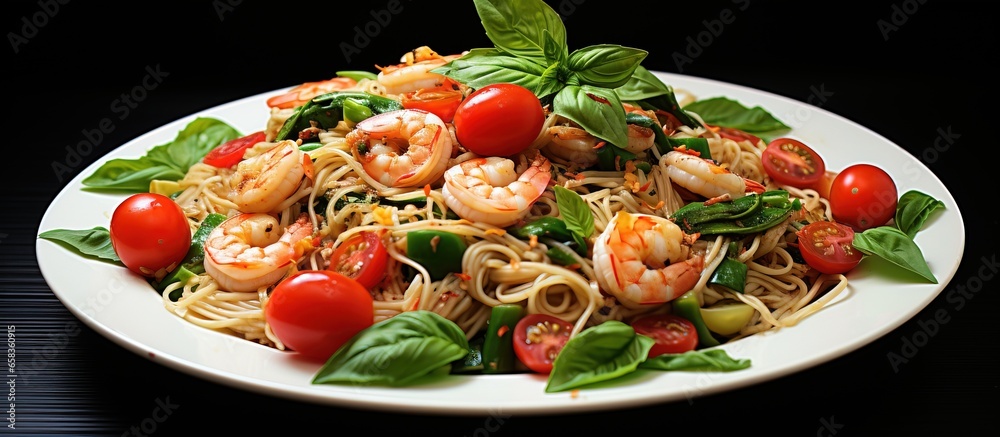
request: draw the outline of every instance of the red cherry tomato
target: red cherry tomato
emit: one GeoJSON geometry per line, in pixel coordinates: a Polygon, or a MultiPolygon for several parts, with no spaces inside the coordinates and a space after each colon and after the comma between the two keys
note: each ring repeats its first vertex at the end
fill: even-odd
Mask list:
{"type": "Polygon", "coordinates": [[[755,146],[760,142],[760,138],[739,129],[719,126],[714,126],[710,128],[716,131],[721,137],[730,139],[737,142],[748,140],[755,146]]]}
{"type": "Polygon", "coordinates": [[[800,141],[789,138],[779,138],[770,142],[762,153],[762,163],[767,174],[779,184],[788,185],[800,188],[805,188],[820,181],[826,170],[824,161],[818,153],[800,141]]]}
{"type": "Polygon", "coordinates": [[[457,109],[453,121],[458,142],[467,149],[481,156],[510,156],[524,151],[538,137],[545,118],[545,114],[540,102],[533,92],[521,86],[508,83],[500,83],[485,86],[475,91],[467,97],[457,109]]]}
{"type": "Polygon", "coordinates": [[[246,136],[228,141],[216,147],[212,150],[203,158],[203,162],[218,168],[228,168],[237,164],[241,161],[246,150],[258,143],[266,140],[265,132],[261,131],[246,136]]]}
{"type": "Polygon", "coordinates": [[[291,89],[287,93],[277,96],[272,97],[267,100],[267,105],[272,108],[288,109],[300,106],[308,102],[315,97],[324,94],[353,87],[357,85],[357,81],[351,78],[345,77],[336,77],[328,80],[304,83],[291,89]]]}
{"type": "Polygon", "coordinates": [[[338,246],[330,258],[330,265],[328,269],[342,274],[355,280],[368,289],[372,288],[379,284],[386,275],[386,268],[389,256],[387,250],[378,233],[369,231],[362,231],[338,246]]]}
{"type": "Polygon", "coordinates": [[[457,83],[449,79],[444,85],[437,87],[420,90],[413,92],[404,94],[401,99],[402,106],[406,109],[418,109],[433,113],[442,119],[445,123],[451,123],[460,104],[462,103],[464,96],[457,83]]]}
{"type": "Polygon", "coordinates": [[[898,194],[896,186],[891,176],[879,167],[868,164],[855,164],[841,171],[832,182],[829,199],[832,217],[836,221],[850,225],[858,233],[870,228],[885,225],[894,217],[898,201],[898,194]]]}
{"type": "Polygon", "coordinates": [[[534,372],[546,374],[551,372],[555,359],[569,339],[570,333],[573,327],[570,323],[554,316],[536,313],[525,316],[515,325],[513,341],[515,354],[522,363],[534,372]]]}
{"type": "Polygon", "coordinates": [[[641,334],[652,338],[656,342],[649,352],[648,357],[653,357],[664,354],[676,354],[694,350],[698,344],[698,337],[697,330],[693,323],[682,317],[672,314],[657,314],[640,317],[630,324],[637,334],[641,334]]]}
{"type": "Polygon", "coordinates": [[[186,256],[191,244],[192,235],[187,217],[179,205],[164,195],[152,193],[138,193],[130,196],[117,206],[111,218],[109,233],[113,249],[126,267],[137,274],[158,280],[175,268],[186,256]]]}
{"type": "Polygon", "coordinates": [[[327,270],[303,270],[295,273],[279,283],[273,290],[265,306],[265,319],[275,336],[288,348],[312,360],[325,361],[344,344],[361,331],[373,324],[374,318],[373,299],[367,289],[356,281],[338,273],[327,270]]]}
{"type": "Polygon", "coordinates": [[[805,226],[797,232],[798,246],[803,258],[808,265],[822,273],[831,274],[838,274],[847,272],[857,266],[863,258],[863,254],[852,246],[854,231],[848,226],[840,223],[828,221],[819,221],[805,226]]]}

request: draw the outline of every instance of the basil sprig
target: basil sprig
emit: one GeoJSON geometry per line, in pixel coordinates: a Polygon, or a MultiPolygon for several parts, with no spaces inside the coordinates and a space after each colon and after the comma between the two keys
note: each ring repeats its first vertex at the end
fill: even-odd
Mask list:
{"type": "Polygon", "coordinates": [[[587,248],[586,240],[595,232],[595,227],[593,219],[593,215],[587,202],[577,193],[558,185],[554,187],[554,191],[558,208],[568,230],[572,232],[574,241],[581,247],[587,248]]]}
{"type": "Polygon", "coordinates": [[[865,230],[855,235],[851,246],[868,256],[876,256],[906,270],[913,272],[932,283],[939,283],[929,268],[920,248],[913,239],[934,211],[946,207],[942,201],[916,190],[909,190],[899,198],[893,223],[865,230]]]}
{"type": "Polygon", "coordinates": [[[944,207],[944,203],[940,200],[934,198],[924,193],[914,190],[910,190],[902,195],[898,201],[894,221],[896,227],[911,238],[913,238],[933,212],[944,207]]]}
{"type": "MultiPolygon", "coordinates": [[[[628,141],[625,114],[617,89],[633,81],[633,74],[647,54],[644,50],[609,44],[589,46],[570,52],[566,40],[566,30],[558,14],[542,0],[474,0],[478,15],[494,48],[473,49],[466,55],[432,71],[452,78],[473,88],[480,88],[489,84],[505,82],[518,84],[532,91],[540,100],[551,100],[553,112],[575,122],[591,134],[619,147],[625,147],[628,141]]],[[[659,94],[653,92],[648,94],[665,95],[662,87],[659,94]]]]}
{"type": "Polygon", "coordinates": [[[239,131],[221,120],[205,117],[199,117],[188,124],[177,135],[173,141],[153,147],[143,156],[134,159],[120,158],[111,160],[105,163],[92,174],[82,181],[85,190],[134,193],[148,192],[151,180],[179,180],[184,177],[189,168],[200,161],[206,154],[218,145],[241,136],[239,131]]]}

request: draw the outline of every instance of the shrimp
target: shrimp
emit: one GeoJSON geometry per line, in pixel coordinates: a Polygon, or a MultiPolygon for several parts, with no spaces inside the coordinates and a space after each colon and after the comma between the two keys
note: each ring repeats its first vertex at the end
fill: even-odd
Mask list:
{"type": "Polygon", "coordinates": [[[544,150],[554,157],[577,165],[581,168],[588,168],[598,163],[598,144],[601,140],[578,127],[557,125],[548,128],[549,141],[544,150]]]}
{"type": "Polygon", "coordinates": [[[504,227],[514,224],[528,213],[530,207],[542,194],[547,187],[551,177],[551,163],[540,154],[536,153],[526,170],[518,176],[514,161],[500,157],[475,158],[463,162],[448,169],[444,175],[443,193],[448,207],[463,219],[490,224],[499,227],[504,227]]]}
{"type": "MultiPolygon", "coordinates": [[[[604,141],[574,124],[565,124],[549,127],[546,132],[549,137],[545,150],[554,157],[576,164],[582,168],[587,168],[599,163],[598,150],[604,145],[604,141]]],[[[649,149],[654,145],[655,132],[650,128],[634,124],[627,124],[627,132],[628,142],[624,150],[637,154],[649,149]]]]}
{"type": "Polygon", "coordinates": [[[427,88],[433,88],[439,86],[447,80],[447,76],[429,71],[462,56],[456,55],[441,56],[425,45],[405,54],[400,60],[402,63],[387,67],[381,67],[377,79],[387,94],[403,94],[427,88]]]}
{"type": "Polygon", "coordinates": [[[601,288],[615,297],[626,307],[638,308],[644,305],[666,303],[691,290],[700,278],[705,263],[701,255],[693,256],[688,244],[690,240],[676,224],[662,217],[644,214],[633,214],[620,210],[597,239],[593,249],[594,270],[601,288]]]}
{"type": "Polygon", "coordinates": [[[254,213],[264,213],[271,212],[295,192],[303,178],[307,173],[307,166],[311,165],[308,155],[301,151],[296,143],[290,140],[283,140],[267,151],[257,156],[241,161],[229,179],[230,191],[228,195],[229,200],[236,204],[241,212],[254,213]]]}
{"type": "Polygon", "coordinates": [[[727,195],[734,199],[744,196],[748,188],[748,183],[744,178],[716,164],[712,161],[689,153],[673,150],[662,156],[660,165],[667,164],[666,171],[671,181],[692,192],[708,198],[714,198],[727,195]]]}
{"type": "Polygon", "coordinates": [[[312,225],[307,215],[303,215],[294,223],[282,230],[276,218],[272,215],[259,213],[243,213],[229,218],[216,227],[209,235],[204,244],[205,253],[204,264],[206,272],[218,283],[221,289],[233,292],[250,292],[275,283],[283,277],[295,260],[303,254],[306,246],[311,246],[312,225]]]}
{"type": "Polygon", "coordinates": [[[359,122],[346,138],[354,156],[360,163],[367,174],[384,185],[392,187],[407,187],[422,186],[438,180],[446,169],[453,150],[452,138],[445,123],[436,115],[425,111],[409,109],[405,109],[379,114],[359,122]]]}

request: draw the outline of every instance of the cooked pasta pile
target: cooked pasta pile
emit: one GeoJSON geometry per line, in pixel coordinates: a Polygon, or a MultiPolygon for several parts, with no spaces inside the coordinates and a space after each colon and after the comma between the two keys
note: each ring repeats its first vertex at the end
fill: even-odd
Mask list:
{"type": "MultiPolygon", "coordinates": [[[[561,217],[554,189],[557,185],[579,194],[589,207],[595,222],[586,257],[552,238],[521,238],[510,228],[462,218],[449,204],[443,177],[418,186],[390,186],[368,172],[348,137],[357,125],[347,119],[328,129],[315,128],[311,138],[297,141],[297,147],[312,141],[322,146],[306,151],[311,164],[294,188],[269,211],[283,230],[305,215],[315,237],[299,244],[295,261],[281,269],[284,275],[300,270],[329,268],[332,251],[351,237],[367,230],[382,233],[389,255],[386,279],[373,289],[376,322],[406,311],[431,310],[457,323],[470,338],[485,328],[492,307],[501,303],[520,303],[531,313],[550,314],[572,323],[576,332],[607,320],[629,321],[643,314],[670,312],[671,302],[652,305],[628,304],[603,287],[593,253],[595,240],[607,230],[619,212],[667,218],[691,200],[690,194],[678,188],[668,175],[669,162],[656,146],[639,151],[637,160],[650,165],[623,164],[619,170],[599,171],[585,165],[576,151],[554,142],[554,132],[574,126],[561,116],[547,112],[537,139],[524,153],[511,157],[518,175],[524,174],[539,154],[549,163],[549,184],[516,223],[529,223],[541,217],[561,217]],[[469,246],[462,259],[462,270],[433,281],[426,268],[407,256],[407,235],[414,230],[442,229],[462,237],[469,246]],[[557,245],[576,259],[568,265],[551,260],[548,251],[557,245]]],[[[667,133],[673,138],[706,138],[718,166],[773,190],[783,189],[802,202],[802,209],[786,221],[765,231],[748,235],[690,237],[684,249],[704,260],[693,289],[705,306],[729,300],[747,303],[757,312],[732,339],[794,325],[836,297],[848,285],[843,275],[821,275],[794,258],[788,247],[795,244],[795,220],[818,220],[829,215],[829,203],[815,191],[779,185],[768,179],[760,161],[765,142],[733,141],[710,129],[681,126],[667,133]],[[749,266],[746,287],[741,294],[709,283],[709,276],[728,254],[749,266]],[[734,240],[744,250],[737,255],[726,253],[734,240]]],[[[249,291],[229,291],[225,283],[206,273],[163,290],[163,304],[188,322],[283,350],[284,346],[270,331],[263,315],[273,281],[249,291]],[[179,300],[168,297],[178,289],[184,289],[179,300]]],[[[180,184],[182,193],[175,198],[189,216],[193,232],[211,212],[231,216],[244,212],[232,196],[237,168],[218,168],[202,163],[194,165],[180,184]]],[[[274,139],[295,108],[273,108],[265,130],[268,138],[246,152],[245,161],[262,156],[282,143],[274,139]]],[[[452,126],[448,124],[453,150],[444,159],[447,169],[482,158],[459,145],[452,126]]],[[[399,101],[401,95],[389,93],[384,83],[367,78],[339,91],[359,91],[399,101]]]]}

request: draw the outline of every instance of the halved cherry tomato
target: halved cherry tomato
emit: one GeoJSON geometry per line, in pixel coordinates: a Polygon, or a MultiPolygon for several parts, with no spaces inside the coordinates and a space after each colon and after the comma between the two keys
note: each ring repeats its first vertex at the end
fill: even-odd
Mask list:
{"type": "Polygon", "coordinates": [[[113,249],[124,265],[130,270],[140,275],[159,280],[175,268],[186,256],[191,244],[192,235],[187,218],[181,207],[170,198],[160,194],[150,193],[138,193],[130,196],[117,206],[111,217],[109,233],[113,249]]]}
{"type": "Polygon", "coordinates": [[[538,137],[545,119],[544,111],[539,100],[533,92],[519,85],[508,83],[498,83],[484,86],[475,91],[466,98],[457,109],[453,121],[458,142],[467,149],[481,156],[512,156],[525,150],[538,137]]]}
{"type": "Polygon", "coordinates": [[[840,223],[829,221],[819,221],[805,226],[796,233],[798,240],[798,247],[802,257],[809,266],[825,274],[838,274],[847,272],[859,264],[863,257],[863,253],[853,248],[854,231],[848,226],[840,223]]]}
{"type": "Polygon", "coordinates": [[[331,256],[329,270],[337,272],[355,280],[368,289],[375,287],[384,279],[387,269],[388,253],[378,233],[370,231],[363,231],[339,245],[331,256]]]}
{"type": "Polygon", "coordinates": [[[513,341],[515,354],[522,363],[534,372],[546,374],[551,372],[554,361],[569,339],[573,326],[568,322],[551,315],[535,313],[525,316],[515,325],[513,341]]]}
{"type": "Polygon", "coordinates": [[[779,138],[770,142],[762,153],[762,163],[767,174],[779,184],[788,185],[800,188],[805,188],[818,182],[824,176],[826,169],[824,160],[818,153],[800,141],[789,138],[779,138]]]}
{"type": "Polygon", "coordinates": [[[831,213],[834,220],[850,225],[857,233],[870,228],[884,225],[895,216],[898,200],[898,192],[895,184],[891,176],[879,167],[868,164],[856,164],[846,168],[838,174],[832,183],[829,197],[831,213]]]}
{"type": "Polygon", "coordinates": [[[203,159],[204,163],[220,168],[228,168],[237,164],[241,161],[246,150],[258,143],[265,141],[266,137],[264,131],[259,131],[246,136],[228,141],[216,147],[207,154],[203,159]]]}
{"type": "Polygon", "coordinates": [[[464,96],[458,84],[449,78],[443,85],[437,87],[424,89],[404,94],[401,98],[401,104],[406,109],[418,109],[433,113],[442,119],[445,123],[451,123],[460,104],[462,103],[464,96]]]}
{"type": "Polygon", "coordinates": [[[278,108],[283,109],[294,108],[303,105],[316,96],[353,87],[357,85],[357,80],[347,77],[335,77],[328,80],[312,82],[307,82],[293,88],[284,94],[272,97],[267,100],[267,105],[272,108],[278,108]]]}
{"type": "Polygon", "coordinates": [[[368,290],[356,281],[338,273],[327,270],[302,270],[293,274],[275,286],[266,303],[264,310],[265,320],[276,337],[288,348],[311,360],[325,361],[345,343],[362,330],[372,325],[374,321],[373,299],[368,290]]]}
{"type": "Polygon", "coordinates": [[[720,126],[711,126],[710,129],[717,132],[721,137],[730,139],[737,142],[748,140],[755,146],[760,142],[760,138],[739,129],[720,126]]]}
{"type": "Polygon", "coordinates": [[[664,354],[676,354],[694,350],[698,344],[698,335],[697,330],[693,323],[686,319],[674,314],[656,314],[641,317],[630,323],[636,333],[650,337],[656,342],[649,352],[648,357],[653,357],[664,354]]]}

